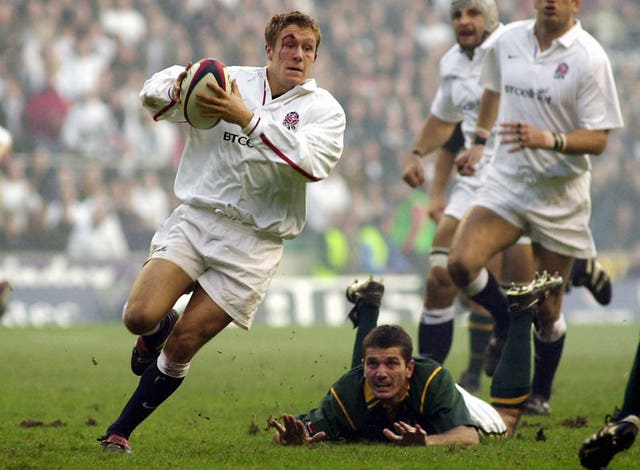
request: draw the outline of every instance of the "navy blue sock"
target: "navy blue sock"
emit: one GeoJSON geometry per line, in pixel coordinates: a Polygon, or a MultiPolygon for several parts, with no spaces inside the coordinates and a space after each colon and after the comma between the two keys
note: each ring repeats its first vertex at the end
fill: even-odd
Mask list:
{"type": "Polygon", "coordinates": [[[419,352],[420,356],[430,358],[441,364],[445,361],[450,351],[453,338],[453,333],[454,319],[438,324],[426,324],[420,323],[419,328],[418,336],[419,352]]]}
{"type": "Polygon", "coordinates": [[[496,334],[506,335],[509,325],[509,317],[508,302],[506,296],[503,292],[494,276],[488,271],[488,281],[486,286],[478,293],[470,297],[472,300],[486,308],[491,314],[495,323],[495,330],[496,334]]]}
{"type": "Polygon", "coordinates": [[[158,370],[157,363],[153,363],[146,370],[141,377],[139,384],[137,388],[129,400],[118,419],[109,427],[106,434],[117,434],[128,439],[133,430],[143,421],[162,403],[177,389],[184,379],[169,377],[158,370]]]}
{"type": "Polygon", "coordinates": [[[157,331],[150,335],[143,335],[142,337],[145,344],[149,349],[154,349],[164,342],[169,334],[175,323],[175,317],[172,317],[172,315],[177,315],[174,310],[168,314],[161,320],[160,325],[157,331]]]}
{"type": "Polygon", "coordinates": [[[550,399],[552,386],[561,357],[564,345],[566,334],[557,340],[549,343],[541,341],[538,337],[534,335],[535,358],[534,363],[534,374],[532,384],[532,394],[541,396],[547,401],[550,399]]]}

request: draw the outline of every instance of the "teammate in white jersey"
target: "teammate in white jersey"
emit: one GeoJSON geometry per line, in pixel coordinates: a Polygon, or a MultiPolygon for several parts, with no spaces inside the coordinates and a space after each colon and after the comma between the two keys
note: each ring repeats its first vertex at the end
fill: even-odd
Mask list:
{"type": "MultiPolygon", "coordinates": [[[[481,140],[495,123],[499,121],[501,138],[492,162],[484,170],[485,182],[478,191],[472,208],[463,221],[453,242],[448,265],[449,273],[457,285],[476,301],[491,310],[504,308],[505,300],[496,281],[484,266],[491,257],[513,243],[523,234],[530,235],[538,269],[560,274],[567,281],[574,258],[592,259],[596,252],[589,225],[591,208],[590,193],[590,155],[599,155],[606,147],[609,131],[623,126],[616,89],[609,60],[599,43],[583,29],[575,16],[582,4],[582,0],[535,0],[536,19],[510,24],[486,55],[480,82],[485,88],[478,115],[476,133],[481,140]]],[[[542,304],[536,324],[536,339],[548,345],[551,351],[563,339],[566,326],[559,322],[564,289],[558,289],[542,304]]],[[[456,163],[462,175],[473,175],[484,150],[479,142],[458,157],[456,163]]],[[[513,396],[514,401],[526,400],[527,396],[513,396]]]]}
{"type": "MultiPolygon", "coordinates": [[[[233,93],[228,94],[214,83],[209,84],[209,92],[198,96],[205,115],[218,116],[223,120],[212,129],[202,130],[191,128],[174,184],[175,193],[181,204],[154,235],[149,258],[136,278],[123,312],[124,323],[132,333],[140,335],[133,350],[131,367],[134,373],[142,376],[138,386],[119,417],[99,440],[104,448],[131,453],[128,439],[131,432],[181,384],[197,351],[232,322],[248,330],[281,258],[283,241],[299,234],[305,222],[306,184],[324,179],[342,156],[345,113],[337,101],[310,77],[321,37],[318,23],[306,14],[295,11],[272,15],[265,28],[266,67],[229,67],[233,93]],[[193,294],[180,317],[172,310],[176,300],[191,290],[193,294]]],[[[145,83],[141,95],[144,105],[156,118],[177,122],[185,121],[178,99],[181,79],[186,75],[185,67],[175,66],[156,74],[145,83]]]]}
{"type": "MultiPolygon", "coordinates": [[[[504,27],[499,23],[496,3],[492,0],[453,0],[450,10],[453,28],[457,43],[444,54],[440,61],[440,83],[430,111],[417,138],[413,151],[407,158],[403,171],[403,179],[414,188],[424,183],[424,169],[420,158],[443,146],[460,125],[466,149],[473,144],[478,107],[483,91],[479,83],[480,72],[487,51],[500,35],[504,27]]],[[[455,231],[471,203],[475,192],[481,185],[480,168],[493,157],[494,133],[489,133],[486,140],[485,154],[479,163],[477,175],[469,177],[457,176],[448,203],[445,203],[445,190],[452,171],[454,155],[444,149],[437,153],[433,180],[430,186],[431,194],[430,214],[437,224],[430,255],[429,270],[426,277],[424,305],[419,327],[418,342],[420,355],[444,363],[452,343],[455,312],[454,302],[457,290],[446,270],[448,252],[455,231]]],[[[489,313],[476,304],[470,303],[471,312],[469,324],[471,351],[469,365],[459,381],[473,393],[479,390],[484,350],[490,338],[493,322],[489,313]]],[[[515,244],[509,251],[510,276],[506,281],[523,282],[531,279],[534,271],[530,245],[515,244]]],[[[507,310],[496,314],[498,327],[506,332],[507,310]]],[[[502,276],[499,256],[492,262],[491,269],[496,276],[502,276]]],[[[490,368],[491,374],[498,360],[490,368]]]]}

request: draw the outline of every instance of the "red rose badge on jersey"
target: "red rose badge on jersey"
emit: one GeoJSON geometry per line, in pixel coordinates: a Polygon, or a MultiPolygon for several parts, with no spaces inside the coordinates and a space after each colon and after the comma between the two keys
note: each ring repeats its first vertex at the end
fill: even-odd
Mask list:
{"type": "Polygon", "coordinates": [[[569,66],[564,62],[563,62],[559,64],[554,73],[554,78],[559,79],[564,79],[569,70],[569,66]]]}
{"type": "Polygon", "coordinates": [[[283,121],[283,125],[289,130],[294,131],[296,130],[299,122],[299,116],[297,112],[293,111],[288,113],[287,114],[283,121]]]}

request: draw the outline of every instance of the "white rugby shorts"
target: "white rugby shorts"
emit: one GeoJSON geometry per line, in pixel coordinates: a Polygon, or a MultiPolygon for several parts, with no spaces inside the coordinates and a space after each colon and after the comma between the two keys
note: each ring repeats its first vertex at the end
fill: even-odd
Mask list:
{"type": "MultiPolygon", "coordinates": [[[[445,209],[444,214],[461,221],[467,211],[468,211],[475,199],[475,195],[478,190],[476,183],[472,184],[468,184],[458,181],[453,188],[449,197],[449,201],[445,209]]],[[[530,244],[532,240],[527,236],[523,236],[515,243],[520,244],[530,244]]]]}
{"type": "Polygon", "coordinates": [[[488,403],[481,399],[472,395],[456,383],[456,387],[462,395],[466,406],[472,419],[475,422],[479,432],[485,436],[501,436],[506,435],[507,429],[506,425],[496,409],[488,403]]]}
{"type": "Polygon", "coordinates": [[[445,209],[444,214],[452,217],[460,221],[470,207],[473,200],[475,192],[477,191],[477,187],[457,180],[451,191],[447,205],[445,209]]]}
{"type": "Polygon", "coordinates": [[[524,231],[531,239],[532,243],[538,243],[548,250],[563,255],[586,259],[593,258],[596,254],[595,245],[589,225],[591,214],[590,184],[590,173],[585,173],[581,175],[563,178],[540,178],[534,183],[527,184],[513,179],[496,177],[496,173],[491,173],[484,181],[472,204],[488,208],[510,223],[524,231]]]}
{"type": "Polygon", "coordinates": [[[176,208],[157,231],[151,242],[149,259],[163,259],[173,262],[186,272],[193,280],[198,282],[211,299],[217,304],[232,318],[234,323],[245,330],[250,328],[255,314],[265,295],[266,291],[282,257],[283,243],[281,238],[257,232],[247,225],[234,220],[211,209],[199,208],[183,204],[176,208]]]}

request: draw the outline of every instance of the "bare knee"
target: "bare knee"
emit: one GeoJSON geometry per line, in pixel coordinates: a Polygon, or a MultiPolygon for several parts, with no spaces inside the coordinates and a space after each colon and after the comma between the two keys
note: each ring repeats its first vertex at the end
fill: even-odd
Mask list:
{"type": "Polygon", "coordinates": [[[460,288],[463,288],[469,285],[473,279],[470,271],[468,267],[460,258],[450,254],[449,261],[447,267],[448,273],[452,280],[455,285],[460,288]]]}
{"type": "Polygon", "coordinates": [[[142,304],[127,302],[123,309],[123,322],[126,328],[133,334],[140,335],[148,332],[153,329],[159,320],[150,312],[146,310],[142,304]]]}
{"type": "Polygon", "coordinates": [[[455,297],[457,290],[448,273],[446,267],[432,267],[428,272],[426,284],[426,302],[428,307],[435,308],[445,307],[451,305],[455,297]]]}

